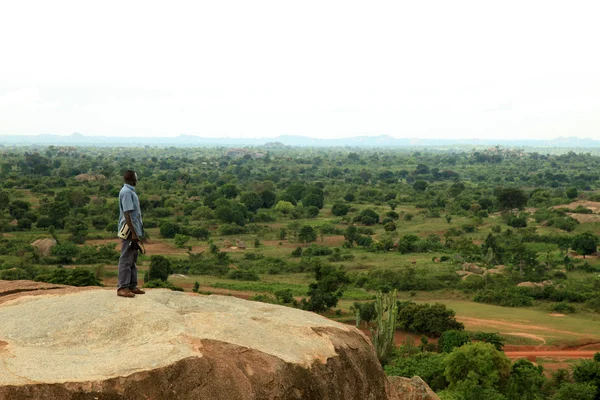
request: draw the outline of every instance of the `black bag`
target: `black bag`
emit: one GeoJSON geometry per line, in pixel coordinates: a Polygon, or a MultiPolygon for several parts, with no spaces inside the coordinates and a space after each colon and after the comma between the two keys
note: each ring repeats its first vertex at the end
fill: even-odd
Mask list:
{"type": "Polygon", "coordinates": [[[144,246],[140,242],[131,240],[129,243],[129,247],[134,250],[138,251],[142,254],[146,254],[144,253],[146,252],[144,246]]]}

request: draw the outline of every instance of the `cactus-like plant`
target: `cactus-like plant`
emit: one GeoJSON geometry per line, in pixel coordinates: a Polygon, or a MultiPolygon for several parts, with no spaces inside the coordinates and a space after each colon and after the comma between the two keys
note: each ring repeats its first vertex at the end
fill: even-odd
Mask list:
{"type": "Polygon", "coordinates": [[[371,328],[372,342],[376,350],[377,356],[382,365],[386,363],[395,345],[394,340],[397,317],[398,317],[397,292],[395,289],[393,292],[384,294],[380,292],[376,295],[375,305],[376,315],[376,329],[371,328]]]}

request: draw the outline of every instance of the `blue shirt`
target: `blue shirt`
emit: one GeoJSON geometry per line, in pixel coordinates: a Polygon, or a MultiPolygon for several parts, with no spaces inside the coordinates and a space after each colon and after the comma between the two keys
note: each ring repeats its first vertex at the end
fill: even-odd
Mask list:
{"type": "Polygon", "coordinates": [[[133,226],[139,238],[144,236],[143,229],[142,218],[138,195],[135,192],[135,187],[125,183],[119,194],[119,199],[120,215],[117,233],[125,223],[125,219],[124,212],[129,212],[133,226]]]}

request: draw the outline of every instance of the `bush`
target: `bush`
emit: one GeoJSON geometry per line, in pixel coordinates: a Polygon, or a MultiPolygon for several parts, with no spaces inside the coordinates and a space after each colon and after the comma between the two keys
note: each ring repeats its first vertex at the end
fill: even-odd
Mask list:
{"type": "Polygon", "coordinates": [[[457,330],[448,330],[443,332],[438,341],[438,351],[442,352],[449,353],[455,348],[460,347],[465,344],[470,343],[470,339],[468,334],[466,332],[457,330]]]}
{"type": "Polygon", "coordinates": [[[448,383],[444,375],[444,371],[446,367],[447,354],[425,353],[418,353],[411,357],[396,357],[387,365],[384,368],[386,375],[391,376],[399,376],[411,378],[415,376],[419,376],[429,385],[432,390],[437,391],[445,389],[448,383]]]}
{"type": "Polygon", "coordinates": [[[258,275],[254,272],[250,270],[238,269],[237,270],[233,270],[228,274],[228,278],[231,279],[246,281],[259,281],[260,279],[258,275]]]}
{"type": "Polygon", "coordinates": [[[497,350],[502,351],[505,343],[505,339],[498,333],[488,332],[475,332],[472,336],[472,340],[477,341],[488,343],[492,344],[497,350]]]}
{"type": "Polygon", "coordinates": [[[524,216],[520,216],[512,215],[507,221],[508,225],[514,228],[523,228],[527,226],[527,218],[524,216]]]}
{"type": "Polygon", "coordinates": [[[395,223],[390,221],[391,222],[387,222],[384,226],[384,230],[388,232],[391,232],[396,231],[396,225],[395,223]]]}
{"type": "Polygon", "coordinates": [[[221,235],[237,235],[247,233],[247,228],[233,223],[229,223],[231,224],[221,224],[218,229],[218,233],[221,235]]]}
{"type": "Polygon", "coordinates": [[[172,272],[172,268],[170,260],[169,260],[163,256],[157,255],[151,256],[151,261],[150,266],[148,271],[148,275],[149,281],[158,280],[163,281],[167,281],[168,277],[172,272]]]}
{"type": "Polygon", "coordinates": [[[350,210],[350,206],[346,204],[339,203],[335,203],[332,207],[331,211],[333,215],[338,216],[342,216],[347,215],[348,211],[350,210]]]}
{"type": "MultiPolygon", "coordinates": [[[[487,399],[489,394],[505,387],[510,376],[511,363],[505,354],[495,349],[491,344],[483,343],[471,343],[456,349],[448,355],[445,376],[449,383],[449,388],[461,394],[465,400],[476,399],[487,399]]],[[[494,398],[503,398],[497,396],[494,398]]]]}
{"type": "Polygon", "coordinates": [[[291,255],[294,257],[301,257],[303,252],[303,248],[299,246],[296,249],[291,252],[291,255]]]}
{"type": "Polygon", "coordinates": [[[144,283],[144,288],[162,288],[169,289],[173,291],[179,291],[183,292],[185,290],[182,288],[174,285],[170,282],[161,280],[149,280],[151,281],[144,283]]]}
{"type": "Polygon", "coordinates": [[[160,224],[160,233],[162,237],[167,238],[174,238],[176,234],[180,233],[181,231],[181,227],[177,224],[167,221],[165,221],[160,224]]]}
{"type": "Polygon", "coordinates": [[[82,268],[66,269],[61,267],[57,267],[44,273],[37,275],[34,280],[40,282],[44,282],[56,284],[60,284],[74,286],[102,286],[100,282],[92,271],[82,268]]]}
{"type": "Polygon", "coordinates": [[[558,313],[575,313],[575,308],[565,301],[557,303],[556,304],[552,306],[551,310],[558,313]]]}
{"type": "Polygon", "coordinates": [[[463,330],[465,325],[455,320],[455,312],[442,304],[417,304],[409,301],[407,302],[399,302],[398,324],[405,330],[417,333],[435,336],[439,336],[448,330],[463,330]]]}

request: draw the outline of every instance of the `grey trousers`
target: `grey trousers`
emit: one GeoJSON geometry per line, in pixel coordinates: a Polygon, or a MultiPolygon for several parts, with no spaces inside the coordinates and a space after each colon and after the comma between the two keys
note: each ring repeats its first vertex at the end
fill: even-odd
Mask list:
{"type": "Polygon", "coordinates": [[[130,241],[128,240],[121,240],[121,254],[118,265],[118,289],[125,288],[136,288],[138,283],[137,274],[137,267],[136,263],[138,258],[138,251],[131,249],[129,245],[130,241]]]}

